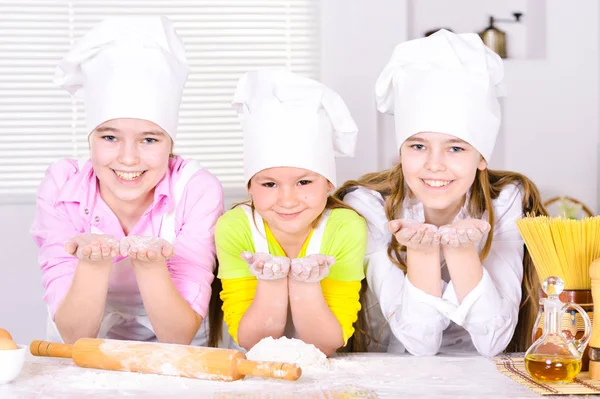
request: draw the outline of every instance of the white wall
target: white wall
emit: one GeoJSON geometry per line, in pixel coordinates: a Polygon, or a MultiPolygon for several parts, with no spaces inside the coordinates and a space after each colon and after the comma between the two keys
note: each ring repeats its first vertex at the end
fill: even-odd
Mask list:
{"type": "Polygon", "coordinates": [[[524,173],[534,180],[546,197],[568,194],[582,201],[594,210],[598,209],[598,151],[599,128],[598,113],[600,109],[599,86],[599,53],[600,45],[598,25],[600,10],[600,4],[593,0],[570,2],[552,0],[546,2],[547,12],[547,53],[545,59],[529,61],[510,61],[506,63],[506,78],[510,96],[506,101],[504,122],[505,148],[504,167],[524,173]]]}
{"type": "Polygon", "coordinates": [[[385,137],[379,134],[377,129],[379,116],[375,107],[374,88],[375,82],[382,67],[387,61],[395,45],[407,39],[407,0],[352,1],[344,0],[324,0],[322,4],[322,24],[321,28],[322,42],[322,58],[321,81],[338,92],[345,101],[359,128],[358,142],[355,158],[339,159],[337,179],[339,183],[379,169],[385,166],[379,154],[385,137]]]}
{"type": "MultiPolygon", "coordinates": [[[[510,96],[504,103],[504,125],[498,146],[499,152],[494,165],[525,173],[537,182],[545,195],[568,194],[580,199],[596,210],[599,197],[597,151],[598,147],[600,71],[599,65],[600,33],[597,26],[600,19],[600,5],[594,0],[572,2],[549,0],[545,4],[546,10],[535,10],[546,15],[543,21],[537,19],[526,40],[543,47],[543,51],[528,44],[525,51],[536,59],[511,59],[506,62],[506,79],[510,96]]],[[[479,0],[459,0],[450,11],[444,11],[435,0],[380,0],[376,2],[357,0],[322,0],[322,79],[345,99],[360,129],[356,158],[339,161],[338,180],[342,181],[389,166],[396,158],[392,118],[376,112],[373,94],[374,82],[391,53],[395,44],[428,29],[425,19],[438,17],[453,10],[460,15],[459,21],[478,30],[485,27],[487,10],[476,7],[458,8],[460,4],[479,0]],[[411,14],[421,19],[411,21],[411,14]]],[[[24,343],[43,337],[46,315],[35,248],[27,232],[35,214],[31,202],[0,207],[0,252],[3,256],[0,268],[0,328],[9,328],[17,341],[24,343]]],[[[510,4],[505,4],[506,10],[522,5],[531,13],[532,4],[544,2],[515,0],[510,4]]]]}
{"type": "Polygon", "coordinates": [[[35,207],[31,204],[0,206],[0,271],[0,328],[8,329],[18,343],[26,344],[35,339],[45,339],[46,308],[42,300],[43,290],[41,283],[41,275],[37,262],[37,247],[33,244],[28,232],[34,217],[35,207]]]}

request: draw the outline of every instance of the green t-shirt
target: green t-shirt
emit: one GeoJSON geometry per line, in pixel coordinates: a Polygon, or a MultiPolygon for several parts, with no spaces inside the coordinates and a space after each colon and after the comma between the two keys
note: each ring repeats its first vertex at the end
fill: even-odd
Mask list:
{"type": "MultiPolygon", "coordinates": [[[[365,220],[354,211],[347,209],[333,209],[329,214],[324,231],[319,254],[335,257],[336,261],[326,278],[341,281],[361,281],[364,277],[364,269],[363,264],[367,242],[367,228],[365,220]]],[[[240,256],[242,252],[246,251],[256,253],[249,219],[245,210],[240,206],[227,212],[220,217],[216,225],[215,236],[216,247],[219,264],[219,279],[230,279],[252,277],[248,265],[240,256]]],[[[277,243],[267,239],[270,254],[276,256],[286,256],[277,243]]],[[[302,251],[298,257],[305,256],[302,251]]]]}

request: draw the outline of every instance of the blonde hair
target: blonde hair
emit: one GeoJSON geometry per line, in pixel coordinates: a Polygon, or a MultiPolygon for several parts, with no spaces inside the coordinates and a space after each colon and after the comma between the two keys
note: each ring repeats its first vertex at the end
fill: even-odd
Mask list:
{"type": "MultiPolygon", "coordinates": [[[[494,231],[495,217],[492,201],[497,199],[502,189],[508,185],[513,184],[520,186],[522,190],[522,206],[523,214],[538,215],[547,215],[541,199],[541,195],[533,182],[523,175],[505,171],[486,170],[478,170],[469,195],[468,210],[473,218],[480,218],[486,210],[492,233],[494,231]]],[[[335,196],[339,199],[343,199],[346,194],[358,186],[379,192],[385,199],[385,211],[388,220],[393,220],[399,215],[406,194],[401,162],[394,167],[385,171],[367,174],[358,179],[347,182],[336,191],[335,196]]],[[[524,245],[522,293],[518,323],[513,337],[506,350],[511,351],[524,351],[531,345],[531,336],[538,310],[538,292],[540,284],[530,255],[524,245]]],[[[406,265],[401,254],[407,250],[393,237],[387,249],[388,257],[397,266],[406,273],[406,265]]],[[[493,238],[493,234],[489,234],[480,255],[481,262],[487,257],[491,248],[493,238]]]]}

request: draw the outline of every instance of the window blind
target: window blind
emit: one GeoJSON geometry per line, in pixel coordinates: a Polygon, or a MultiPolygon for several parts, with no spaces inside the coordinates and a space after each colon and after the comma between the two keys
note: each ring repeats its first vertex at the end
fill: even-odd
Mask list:
{"type": "Polygon", "coordinates": [[[319,0],[191,0],[185,1],[163,0],[109,0],[37,1],[15,0],[0,2],[0,202],[32,200],[47,167],[53,162],[63,157],[80,158],[88,155],[87,132],[85,127],[83,102],[54,85],[52,81],[56,64],[76,41],[99,21],[111,15],[165,15],[172,20],[186,47],[186,54],[191,70],[183,95],[175,153],[198,160],[221,180],[227,193],[243,190],[242,134],[235,114],[230,105],[237,81],[244,72],[260,67],[285,66],[305,76],[318,78],[320,58],[319,39],[319,0]]]}

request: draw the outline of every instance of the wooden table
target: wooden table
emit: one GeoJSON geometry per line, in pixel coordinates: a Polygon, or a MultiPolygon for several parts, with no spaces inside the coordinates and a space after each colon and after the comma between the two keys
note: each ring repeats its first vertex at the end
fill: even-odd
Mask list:
{"type": "Polygon", "coordinates": [[[454,356],[416,357],[409,355],[369,354],[340,355],[330,360],[330,370],[305,368],[301,380],[294,382],[279,381],[251,378],[234,382],[215,382],[173,377],[78,368],[70,359],[38,358],[28,355],[23,371],[17,379],[8,385],[0,385],[0,399],[38,399],[125,398],[129,399],[154,398],[170,399],[175,398],[244,398],[248,399],[273,398],[415,398],[423,399],[436,398],[530,398],[539,396],[514,382],[497,371],[493,361],[479,356],[454,356]]]}

